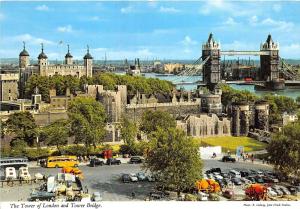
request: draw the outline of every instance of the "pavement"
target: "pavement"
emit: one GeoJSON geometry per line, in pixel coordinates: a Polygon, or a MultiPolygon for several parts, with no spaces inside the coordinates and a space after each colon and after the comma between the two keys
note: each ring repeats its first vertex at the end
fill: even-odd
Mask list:
{"type": "MultiPolygon", "coordinates": [[[[144,200],[155,187],[155,182],[144,182],[124,183],[120,180],[123,173],[136,173],[142,170],[141,164],[128,164],[128,158],[126,159],[121,159],[123,163],[120,165],[106,165],[95,167],[90,167],[85,164],[79,165],[79,168],[83,171],[84,177],[83,183],[87,188],[90,194],[97,191],[101,193],[104,201],[121,201],[144,200]],[[135,199],[132,198],[132,192],[135,192],[135,199]]],[[[243,162],[239,162],[233,163],[229,162],[225,163],[217,159],[205,159],[204,161],[203,172],[211,168],[219,167],[223,171],[227,172],[232,169],[241,170],[245,169],[266,170],[272,170],[272,167],[257,163],[243,162]]],[[[21,185],[23,186],[16,185],[12,187],[5,186],[1,189],[0,187],[1,201],[16,201],[21,200],[26,201],[32,189],[38,188],[39,184],[33,184],[31,185],[21,185]]],[[[36,162],[30,163],[29,171],[32,176],[36,173],[41,173],[47,175],[55,175],[62,170],[59,168],[44,168],[37,166],[36,162]]],[[[244,192],[241,188],[234,188],[239,194],[244,192]]]]}

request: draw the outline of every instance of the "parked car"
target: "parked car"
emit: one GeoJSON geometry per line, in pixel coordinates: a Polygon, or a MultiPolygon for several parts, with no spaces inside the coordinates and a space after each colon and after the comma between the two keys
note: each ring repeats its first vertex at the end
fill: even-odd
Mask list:
{"type": "Polygon", "coordinates": [[[129,174],[130,180],[133,182],[137,182],[138,180],[138,178],[136,174],[132,173],[133,174],[129,174]]]}
{"type": "Polygon", "coordinates": [[[275,186],[274,186],[272,187],[271,187],[277,194],[278,195],[280,196],[284,194],[283,193],[279,187],[275,186]]]}
{"type": "Polygon", "coordinates": [[[121,163],[121,161],[115,158],[109,158],[108,160],[107,158],[106,164],[109,165],[120,165],[121,163]]]}
{"type": "Polygon", "coordinates": [[[129,183],[131,180],[130,176],[128,175],[130,174],[124,174],[123,173],[122,178],[123,183],[129,183]]]}
{"type": "Polygon", "coordinates": [[[28,170],[28,167],[20,167],[19,170],[19,179],[26,180],[31,180],[31,176],[28,170]]]}
{"type": "Polygon", "coordinates": [[[160,199],[165,197],[165,193],[161,191],[154,191],[149,193],[150,199],[160,199]]]}
{"type": "Polygon", "coordinates": [[[223,162],[234,162],[232,163],[236,162],[236,159],[230,156],[223,156],[222,161],[223,162]]]}
{"type": "Polygon", "coordinates": [[[252,182],[252,181],[244,177],[243,178],[242,176],[241,181],[246,184],[251,184],[252,182]]]}
{"type": "Polygon", "coordinates": [[[270,187],[267,188],[267,193],[268,195],[273,197],[278,195],[276,191],[270,187]]]}
{"type": "Polygon", "coordinates": [[[226,190],[222,193],[223,195],[223,196],[229,199],[232,199],[234,195],[234,192],[231,190],[226,190]]]}
{"type": "Polygon", "coordinates": [[[264,180],[261,178],[263,177],[257,176],[255,177],[254,177],[256,182],[262,184],[264,183],[264,180]]]}
{"type": "Polygon", "coordinates": [[[143,181],[147,180],[147,179],[146,175],[142,172],[139,172],[136,174],[139,181],[143,181]]]}
{"type": "Polygon", "coordinates": [[[92,158],[90,161],[90,166],[93,167],[100,166],[104,165],[104,161],[101,160],[97,158],[92,158]]]}
{"type": "Polygon", "coordinates": [[[253,176],[249,176],[245,178],[248,179],[250,181],[252,182],[250,183],[256,183],[256,181],[254,177],[253,176]]]}
{"type": "Polygon", "coordinates": [[[245,177],[249,176],[250,172],[249,174],[249,171],[242,170],[241,172],[240,170],[241,177],[245,177]]]}
{"type": "Polygon", "coordinates": [[[146,177],[149,182],[155,182],[155,177],[152,175],[147,175],[146,177]]]}
{"type": "Polygon", "coordinates": [[[282,186],[279,187],[279,188],[283,193],[285,195],[291,195],[291,193],[286,187],[282,186]]]}
{"type": "Polygon", "coordinates": [[[133,164],[138,164],[143,162],[143,159],[141,157],[137,156],[133,156],[131,157],[129,162],[133,164]]]}
{"type": "Polygon", "coordinates": [[[241,176],[240,172],[239,172],[235,170],[230,170],[229,172],[229,176],[236,178],[241,178],[241,176]]]}
{"type": "Polygon", "coordinates": [[[6,180],[10,180],[18,178],[17,177],[16,171],[14,167],[6,167],[5,170],[5,176],[6,180]]]}
{"type": "Polygon", "coordinates": [[[292,195],[296,195],[300,192],[298,192],[298,188],[293,186],[290,186],[286,188],[290,191],[290,192],[292,195]]]}
{"type": "Polygon", "coordinates": [[[101,192],[95,192],[92,194],[91,201],[96,202],[102,201],[102,197],[100,193],[101,192]]]}
{"type": "Polygon", "coordinates": [[[235,185],[242,185],[242,183],[240,179],[241,178],[233,178],[232,181],[235,185]]]}
{"type": "Polygon", "coordinates": [[[212,168],[208,170],[207,169],[206,173],[215,173],[213,172],[221,173],[221,169],[219,168],[212,168]]]}

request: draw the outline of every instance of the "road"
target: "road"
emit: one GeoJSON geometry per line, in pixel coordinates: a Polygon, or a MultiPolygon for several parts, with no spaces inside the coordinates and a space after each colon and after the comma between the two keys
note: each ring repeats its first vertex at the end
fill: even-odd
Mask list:
{"type": "MultiPolygon", "coordinates": [[[[143,200],[148,196],[149,192],[154,189],[155,183],[146,182],[126,183],[121,182],[120,177],[122,173],[136,173],[142,170],[140,165],[126,164],[117,165],[109,166],[107,165],[95,167],[90,167],[85,165],[78,167],[83,171],[84,175],[83,185],[86,185],[90,194],[98,190],[102,194],[103,200],[114,201],[129,201],[134,199],[130,198],[133,191],[136,195],[134,200],[143,200]]],[[[243,170],[241,169],[268,170],[272,170],[272,167],[265,165],[240,162],[232,163],[224,163],[217,160],[203,160],[204,164],[204,171],[214,167],[220,167],[224,171],[228,171],[231,169],[243,170]]],[[[28,185],[9,187],[6,186],[0,189],[1,195],[1,201],[16,201],[21,200],[26,201],[29,196],[31,189],[38,188],[37,183],[32,185],[28,185]]],[[[30,168],[29,171],[33,176],[36,173],[40,173],[48,175],[55,175],[62,169],[54,168],[43,168],[37,167],[35,168],[30,168]]]]}

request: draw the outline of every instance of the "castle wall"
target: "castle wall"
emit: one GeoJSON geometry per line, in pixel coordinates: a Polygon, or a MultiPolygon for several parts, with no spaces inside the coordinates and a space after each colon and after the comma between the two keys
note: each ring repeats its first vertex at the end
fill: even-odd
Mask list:
{"type": "Polygon", "coordinates": [[[16,100],[18,97],[18,87],[19,75],[17,74],[0,74],[0,101],[9,101],[16,100]]]}

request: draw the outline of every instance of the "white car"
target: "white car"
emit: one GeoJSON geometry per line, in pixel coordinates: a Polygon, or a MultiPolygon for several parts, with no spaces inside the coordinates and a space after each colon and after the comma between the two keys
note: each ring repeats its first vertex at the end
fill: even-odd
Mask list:
{"type": "Polygon", "coordinates": [[[150,175],[146,175],[148,176],[146,177],[149,182],[155,182],[155,180],[154,176],[150,175]]]}
{"type": "Polygon", "coordinates": [[[276,192],[270,187],[267,188],[267,193],[269,196],[273,196],[273,197],[278,195],[277,192],[276,192]]]}
{"type": "Polygon", "coordinates": [[[220,175],[215,175],[215,179],[223,180],[222,179],[224,178],[220,175]]]}
{"type": "Polygon", "coordinates": [[[138,180],[143,181],[147,180],[147,179],[146,175],[142,172],[139,172],[136,174],[138,178],[138,180]]]}
{"type": "Polygon", "coordinates": [[[128,176],[130,176],[130,180],[133,182],[137,182],[138,180],[138,178],[136,174],[133,173],[128,176]]]}

